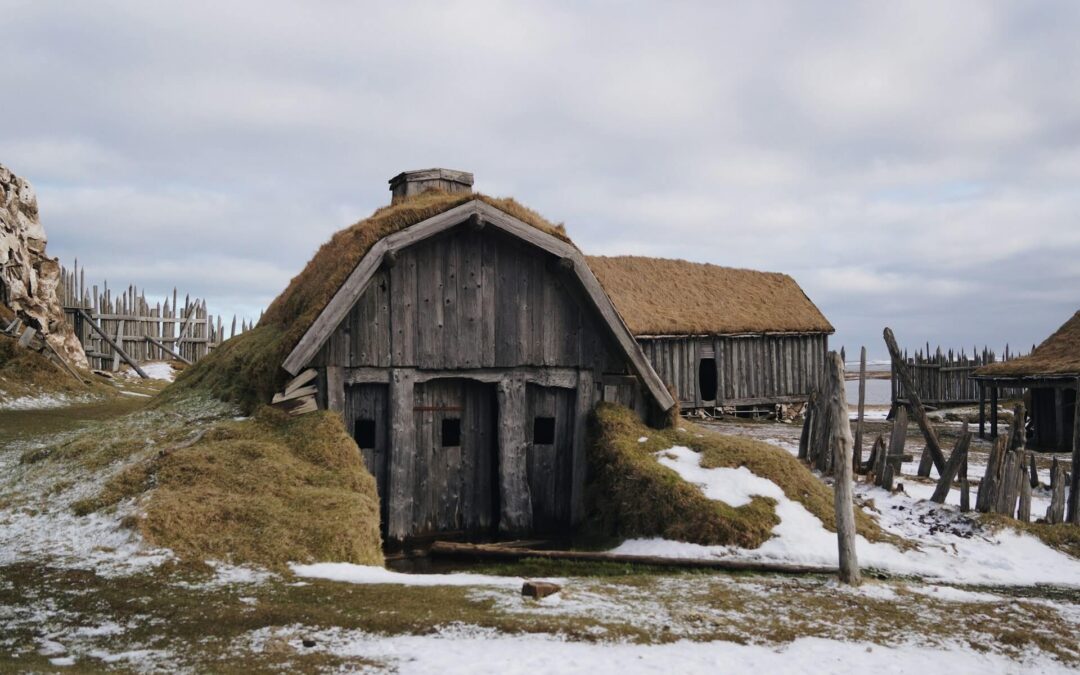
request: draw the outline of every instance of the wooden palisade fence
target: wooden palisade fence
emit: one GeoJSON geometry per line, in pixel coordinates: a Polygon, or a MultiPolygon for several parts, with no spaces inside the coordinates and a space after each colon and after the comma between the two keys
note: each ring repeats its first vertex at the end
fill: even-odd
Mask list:
{"type": "Polygon", "coordinates": [[[253,327],[244,319],[238,327],[235,315],[228,326],[220,318],[209,315],[206,300],[185,296],[181,299],[176,290],[162,302],[152,304],[147,300],[144,292],[132,285],[118,292],[109,288],[108,284],[87,286],[85,282],[85,270],[79,268],[77,260],[73,269],[62,268],[61,283],[57,291],[65,310],[66,317],[84,347],[91,369],[116,370],[123,361],[139,371],[138,364],[156,360],[178,360],[191,364],[205,356],[229,337],[253,327]]]}
{"type": "MultiPolygon", "coordinates": [[[[927,344],[925,351],[919,350],[911,357],[905,350],[901,359],[906,365],[923,403],[930,406],[976,404],[979,400],[979,383],[971,376],[977,368],[1002,360],[1009,360],[1021,356],[1006,347],[1001,360],[993,350],[985,348],[980,351],[973,350],[973,355],[969,356],[965,350],[953,350],[943,351],[939,346],[933,353],[927,344]]],[[[895,360],[891,368],[891,400],[895,403],[906,403],[907,389],[898,374],[895,360]]],[[[1019,398],[1022,394],[1021,390],[1001,390],[1003,398],[1019,398]]]]}

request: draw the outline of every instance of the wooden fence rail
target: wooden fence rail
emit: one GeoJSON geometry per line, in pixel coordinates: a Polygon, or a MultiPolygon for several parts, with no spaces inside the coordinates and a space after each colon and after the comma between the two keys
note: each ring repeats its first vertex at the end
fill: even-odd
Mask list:
{"type": "MultiPolygon", "coordinates": [[[[965,350],[953,350],[943,351],[939,346],[935,352],[931,352],[928,344],[925,351],[919,350],[911,357],[905,350],[902,359],[907,366],[917,392],[923,403],[934,406],[974,404],[979,402],[979,383],[971,377],[977,368],[992,363],[1016,358],[1021,355],[1010,351],[1007,345],[1001,358],[993,351],[986,348],[974,350],[970,356],[965,350]]],[[[895,363],[891,367],[891,398],[894,404],[907,402],[907,393],[895,363]]],[[[1022,390],[1003,389],[999,392],[1004,399],[1022,397],[1022,390]]]]}
{"type": "Polygon", "coordinates": [[[132,285],[118,292],[108,288],[108,284],[86,286],[85,273],[76,260],[73,269],[62,268],[60,285],[57,292],[64,307],[67,320],[82,344],[92,368],[103,370],[117,370],[121,362],[129,360],[136,363],[177,358],[194,364],[228,338],[254,327],[246,320],[241,320],[239,327],[235,315],[228,326],[223,323],[221,316],[210,316],[205,300],[185,295],[182,300],[174,287],[171,300],[166,296],[163,301],[152,304],[146,299],[145,292],[132,285]],[[113,345],[121,347],[122,355],[113,345]]]}

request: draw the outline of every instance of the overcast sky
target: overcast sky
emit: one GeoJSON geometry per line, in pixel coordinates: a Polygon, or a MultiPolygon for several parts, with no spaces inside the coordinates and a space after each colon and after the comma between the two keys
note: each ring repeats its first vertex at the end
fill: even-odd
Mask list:
{"type": "Polygon", "coordinates": [[[880,329],[890,324],[904,344],[1031,346],[1080,308],[1080,3],[1066,2],[513,3],[311,2],[61,2],[0,0],[0,162],[35,183],[52,256],[85,263],[89,276],[162,294],[174,286],[208,298],[213,313],[257,315],[329,235],[389,201],[387,179],[401,170],[441,166],[475,172],[478,191],[516,198],[566,227],[588,254],[635,253],[786,272],[794,276],[837,328],[834,345],[868,345],[872,357],[885,356],[880,329]]]}

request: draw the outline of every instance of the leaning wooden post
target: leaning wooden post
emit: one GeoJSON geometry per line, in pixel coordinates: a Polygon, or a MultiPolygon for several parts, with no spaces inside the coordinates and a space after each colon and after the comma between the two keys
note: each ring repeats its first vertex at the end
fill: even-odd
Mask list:
{"type": "Polygon", "coordinates": [[[866,349],[864,345],[860,352],[860,363],[857,420],[854,440],[853,457],[853,468],[856,473],[860,473],[862,464],[864,411],[865,407],[866,373],[866,349]]]}
{"type": "Polygon", "coordinates": [[[908,407],[915,418],[926,440],[926,446],[930,453],[939,475],[944,471],[946,461],[936,434],[927,417],[921,400],[916,390],[913,378],[907,366],[903,361],[893,333],[890,328],[886,327],[883,334],[891,359],[895,365],[896,371],[904,386],[907,395],[908,407]]]}
{"type": "Polygon", "coordinates": [[[861,581],[856,554],[855,541],[856,532],[853,507],[852,462],[851,454],[853,445],[844,386],[844,366],[840,355],[835,352],[829,352],[829,367],[826,374],[828,406],[832,411],[831,419],[833,426],[831,437],[834,441],[834,484],[836,523],[839,557],[840,581],[857,586],[861,581]]]}

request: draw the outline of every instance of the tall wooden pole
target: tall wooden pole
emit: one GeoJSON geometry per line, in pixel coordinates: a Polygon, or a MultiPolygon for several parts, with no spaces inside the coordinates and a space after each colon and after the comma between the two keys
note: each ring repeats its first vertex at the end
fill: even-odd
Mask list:
{"type": "Polygon", "coordinates": [[[921,400],[915,387],[912,375],[902,358],[893,333],[890,328],[885,327],[883,335],[896,371],[904,387],[908,402],[908,407],[915,418],[926,440],[926,446],[930,453],[939,475],[944,471],[946,461],[935,432],[927,417],[921,400]]]}
{"type": "Polygon", "coordinates": [[[852,438],[845,392],[844,365],[841,356],[834,351],[828,354],[826,378],[827,405],[833,409],[832,419],[834,427],[830,435],[834,441],[833,452],[835,509],[839,559],[840,581],[857,586],[861,581],[855,546],[855,524],[853,507],[852,438]]]}
{"type": "Polygon", "coordinates": [[[1070,489],[1068,499],[1067,522],[1080,524],[1080,378],[1076,382],[1076,393],[1075,397],[1072,442],[1072,459],[1070,489]]]}
{"type": "Polygon", "coordinates": [[[853,456],[853,468],[856,473],[860,472],[862,462],[863,442],[863,431],[866,385],[866,348],[862,345],[860,355],[860,364],[857,420],[854,443],[853,456]]]}

